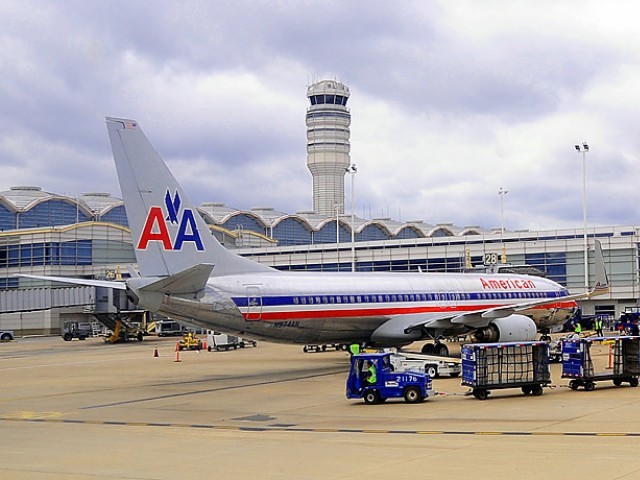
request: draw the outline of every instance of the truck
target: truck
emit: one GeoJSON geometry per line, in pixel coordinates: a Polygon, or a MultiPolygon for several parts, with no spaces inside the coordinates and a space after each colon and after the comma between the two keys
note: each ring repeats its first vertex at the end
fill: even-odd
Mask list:
{"type": "Polygon", "coordinates": [[[328,350],[345,351],[349,348],[347,344],[335,343],[330,344],[307,344],[303,346],[303,352],[306,353],[314,352],[317,353],[324,352],[328,350]]]}
{"type": "Polygon", "coordinates": [[[549,352],[549,343],[542,341],[530,342],[478,343],[464,345],[462,349],[462,385],[471,386],[473,395],[478,399],[485,400],[493,389],[520,388],[525,395],[533,394],[535,397],[543,394],[543,387],[551,383],[549,352]]]}
{"type": "Polygon", "coordinates": [[[255,340],[245,339],[244,338],[214,331],[208,330],[206,338],[207,348],[209,352],[214,351],[227,351],[231,349],[243,348],[249,345],[256,347],[257,343],[255,340]]]}
{"type": "Polygon", "coordinates": [[[370,405],[383,402],[390,398],[403,398],[408,403],[417,403],[421,402],[433,394],[431,377],[426,373],[411,371],[398,372],[394,370],[391,361],[392,352],[383,352],[379,353],[360,353],[352,356],[350,371],[346,383],[346,395],[348,399],[363,399],[365,404],[370,405]],[[375,378],[373,381],[370,373],[371,366],[375,371],[375,378]]]}
{"type": "Polygon", "coordinates": [[[173,321],[157,321],[155,324],[155,329],[156,333],[159,337],[170,336],[180,336],[184,334],[186,330],[180,323],[173,321]]]}
{"type": "Polygon", "coordinates": [[[396,354],[391,356],[391,361],[395,371],[417,371],[427,373],[432,379],[443,376],[457,377],[461,374],[462,368],[459,359],[447,359],[440,357],[420,353],[400,351],[396,354]]]}
{"type": "Polygon", "coordinates": [[[70,341],[75,338],[77,338],[80,340],[84,340],[89,337],[93,335],[93,327],[91,323],[87,322],[74,322],[65,322],[63,326],[63,331],[62,338],[66,341],[70,341]]]}

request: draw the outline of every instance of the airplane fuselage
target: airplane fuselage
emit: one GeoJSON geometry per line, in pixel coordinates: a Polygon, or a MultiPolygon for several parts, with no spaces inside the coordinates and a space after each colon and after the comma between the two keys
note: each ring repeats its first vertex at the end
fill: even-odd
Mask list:
{"type": "MultiPolygon", "coordinates": [[[[161,303],[147,306],[161,313],[212,329],[222,330],[266,340],[300,343],[367,341],[375,330],[389,320],[400,316],[449,314],[457,312],[479,311],[530,300],[549,299],[549,304],[534,307],[522,313],[531,318],[539,329],[551,328],[566,321],[575,311],[576,301],[562,301],[568,293],[565,288],[545,278],[519,275],[404,273],[387,272],[335,273],[273,272],[211,277],[201,298],[163,295],[161,303]]],[[[443,329],[432,329],[433,336],[462,334],[471,330],[466,326],[449,324],[443,329]]],[[[397,343],[408,343],[423,337],[416,332],[397,343]]],[[[139,300],[144,307],[144,295],[139,300]]]]}

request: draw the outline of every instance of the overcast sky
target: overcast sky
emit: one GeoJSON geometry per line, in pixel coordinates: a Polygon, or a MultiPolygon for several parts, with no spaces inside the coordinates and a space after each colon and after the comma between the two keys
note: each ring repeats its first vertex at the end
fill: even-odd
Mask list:
{"type": "Polygon", "coordinates": [[[86,1],[2,0],[0,10],[0,192],[16,185],[36,185],[49,192],[71,195],[97,191],[120,195],[104,120],[105,115],[135,118],[196,204],[214,200],[242,210],[265,205],[288,213],[312,209],[312,177],[306,166],[306,87],[315,81],[336,78],[351,87],[351,161],[357,164],[356,199],[358,215],[492,228],[501,226],[499,187],[510,191],[503,199],[506,229],[582,228],[582,156],[573,145],[587,141],[587,189],[589,223],[593,225],[640,225],[640,4],[636,1],[539,0],[521,1],[293,1],[86,1]]]}

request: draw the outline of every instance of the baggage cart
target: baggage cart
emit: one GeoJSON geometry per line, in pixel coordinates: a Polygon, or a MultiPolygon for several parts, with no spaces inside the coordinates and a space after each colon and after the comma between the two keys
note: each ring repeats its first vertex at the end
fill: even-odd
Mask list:
{"type": "Polygon", "coordinates": [[[570,378],[569,387],[574,390],[583,387],[587,391],[593,391],[597,381],[611,380],[615,386],[620,386],[623,382],[637,388],[640,371],[640,356],[639,352],[640,336],[619,336],[617,337],[592,337],[568,339],[563,340],[562,349],[562,378],[570,378]]]}
{"type": "Polygon", "coordinates": [[[462,349],[462,384],[473,388],[473,395],[478,399],[485,400],[493,389],[520,388],[525,395],[532,394],[539,397],[543,392],[543,387],[549,384],[551,380],[548,343],[541,341],[521,342],[470,344],[464,345],[462,349]]]}

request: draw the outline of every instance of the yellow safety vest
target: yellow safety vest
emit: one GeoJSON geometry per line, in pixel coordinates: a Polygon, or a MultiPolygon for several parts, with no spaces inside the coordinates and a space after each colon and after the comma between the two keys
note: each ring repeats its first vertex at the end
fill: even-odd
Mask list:
{"type": "Polygon", "coordinates": [[[374,365],[371,365],[368,370],[370,375],[369,376],[368,380],[367,378],[368,383],[373,384],[375,384],[377,381],[377,374],[376,369],[374,365]]]}

